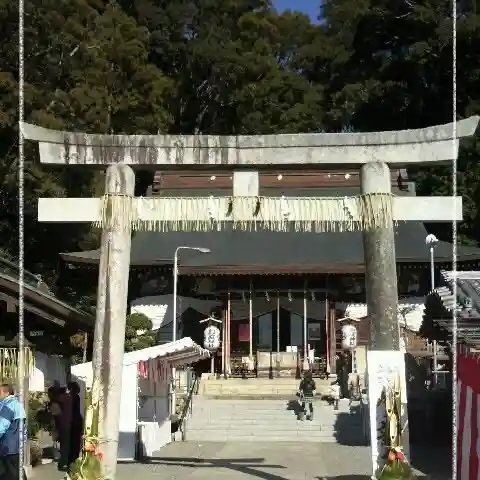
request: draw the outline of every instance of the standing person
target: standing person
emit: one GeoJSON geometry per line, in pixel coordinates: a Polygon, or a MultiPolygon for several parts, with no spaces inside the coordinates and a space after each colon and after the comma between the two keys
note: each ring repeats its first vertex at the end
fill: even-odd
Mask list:
{"type": "Polygon", "coordinates": [[[20,458],[20,441],[26,443],[27,433],[26,423],[23,423],[23,435],[21,431],[22,421],[26,421],[24,410],[19,401],[14,394],[13,388],[10,384],[4,383],[0,385],[0,480],[16,480],[19,478],[20,458]]]}
{"type": "Polygon", "coordinates": [[[302,412],[303,410],[302,421],[304,416],[306,416],[308,420],[312,421],[314,412],[313,405],[313,398],[315,394],[316,388],[316,384],[313,378],[311,371],[307,371],[301,381],[299,386],[299,390],[302,396],[302,412]],[[308,404],[310,413],[308,416],[306,409],[306,404],[308,404]]]}
{"type": "Polygon", "coordinates": [[[337,365],[336,363],[337,378],[340,389],[341,398],[349,398],[348,379],[348,356],[346,352],[340,351],[337,355],[337,365]]]}
{"type": "Polygon", "coordinates": [[[71,417],[70,440],[70,446],[69,463],[70,465],[78,459],[80,455],[82,445],[83,427],[83,417],[81,411],[80,390],[79,385],[75,382],[69,382],[67,386],[67,391],[71,398],[71,404],[72,412],[71,417]]]}
{"type": "Polygon", "coordinates": [[[60,406],[61,412],[58,419],[58,437],[60,445],[60,457],[58,463],[58,470],[63,471],[68,471],[70,462],[69,463],[70,455],[70,438],[72,415],[72,405],[71,398],[64,386],[60,390],[58,397],[58,402],[60,406]]]}
{"type": "Polygon", "coordinates": [[[49,401],[48,407],[48,411],[50,415],[52,432],[53,448],[53,457],[55,461],[58,461],[60,457],[59,438],[61,412],[61,408],[58,399],[59,391],[59,387],[52,386],[48,388],[47,393],[49,401]]]}

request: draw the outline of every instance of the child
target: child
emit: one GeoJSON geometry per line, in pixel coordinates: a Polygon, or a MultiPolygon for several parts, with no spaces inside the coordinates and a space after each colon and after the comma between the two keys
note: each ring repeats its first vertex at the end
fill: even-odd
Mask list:
{"type": "Polygon", "coordinates": [[[341,391],[338,381],[333,381],[329,389],[330,397],[334,406],[334,410],[338,410],[339,409],[340,389],[341,391]]]}
{"type": "Polygon", "coordinates": [[[316,389],[316,385],[311,372],[307,371],[304,376],[300,383],[299,387],[299,391],[302,396],[302,408],[303,414],[301,418],[303,421],[303,417],[306,416],[308,420],[312,421],[314,412],[313,407],[313,398],[315,394],[316,389]],[[307,416],[306,405],[307,403],[309,407],[310,415],[307,416]]]}

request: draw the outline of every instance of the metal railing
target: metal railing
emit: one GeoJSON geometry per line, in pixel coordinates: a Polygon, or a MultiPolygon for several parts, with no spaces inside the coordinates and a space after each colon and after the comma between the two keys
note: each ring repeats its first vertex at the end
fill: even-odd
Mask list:
{"type": "Polygon", "coordinates": [[[182,409],[180,413],[180,417],[178,418],[177,431],[181,431],[182,441],[186,441],[187,431],[187,423],[186,419],[189,414],[191,415],[193,407],[193,395],[198,392],[199,377],[191,370],[189,370],[187,376],[188,381],[189,385],[187,385],[187,396],[182,409]]]}

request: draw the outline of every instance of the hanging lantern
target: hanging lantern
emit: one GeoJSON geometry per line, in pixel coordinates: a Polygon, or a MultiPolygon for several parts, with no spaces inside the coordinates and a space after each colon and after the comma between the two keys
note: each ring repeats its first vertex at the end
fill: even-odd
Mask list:
{"type": "Polygon", "coordinates": [[[357,344],[357,328],[351,324],[347,324],[342,326],[342,350],[352,350],[356,348],[357,344]]]}
{"type": "Polygon", "coordinates": [[[207,350],[214,351],[218,349],[220,345],[220,329],[214,325],[209,325],[204,331],[204,346],[207,350]]]}

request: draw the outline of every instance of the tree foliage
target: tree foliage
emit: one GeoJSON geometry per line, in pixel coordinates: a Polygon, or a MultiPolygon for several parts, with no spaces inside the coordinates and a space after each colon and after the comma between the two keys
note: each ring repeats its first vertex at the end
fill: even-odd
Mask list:
{"type": "MultiPolygon", "coordinates": [[[[269,0],[32,0],[25,3],[25,120],[45,127],[89,132],[262,134],[352,130],[365,131],[415,128],[452,121],[452,28],[450,0],[323,0],[320,23],[314,25],[307,16],[296,12],[277,13],[269,0]]],[[[25,168],[25,267],[41,275],[57,293],[83,305],[91,304],[96,281],[86,282],[70,270],[60,267],[59,252],[96,248],[99,234],[86,225],[38,224],[36,205],[39,197],[91,196],[102,191],[103,173],[86,169],[44,167],[39,164],[35,145],[27,144],[25,168]]],[[[18,96],[17,24],[18,2],[0,0],[0,175],[0,251],[12,258],[18,257],[18,210],[17,100],[18,96]]],[[[459,2],[457,24],[457,118],[479,113],[480,103],[479,83],[480,15],[474,8],[476,2],[459,2]]],[[[463,144],[458,163],[458,193],[464,196],[465,220],[460,226],[461,238],[475,244],[480,240],[479,137],[463,144]]],[[[416,176],[418,194],[442,195],[452,191],[452,168],[444,167],[408,172],[416,176]]],[[[448,225],[430,227],[440,239],[450,240],[448,225]]],[[[143,191],[152,174],[140,172],[138,191],[143,191]]]]}
{"type": "Polygon", "coordinates": [[[125,337],[125,351],[127,352],[146,348],[155,345],[155,334],[152,330],[152,322],[146,315],[138,313],[134,313],[127,315],[125,337]]]}

